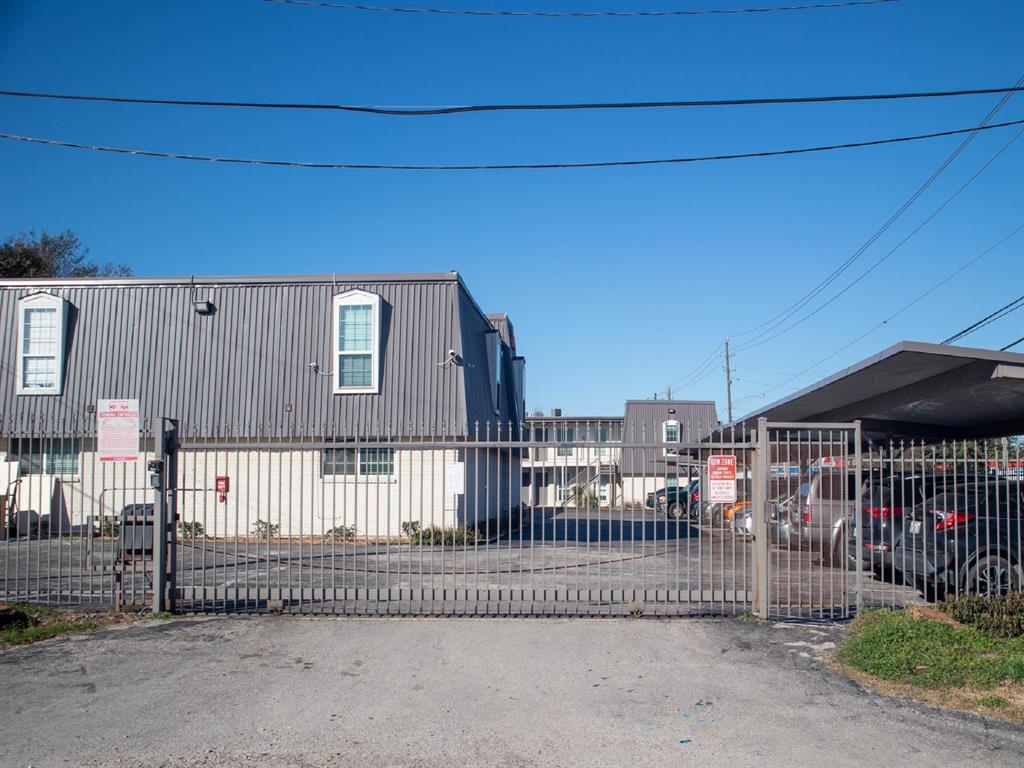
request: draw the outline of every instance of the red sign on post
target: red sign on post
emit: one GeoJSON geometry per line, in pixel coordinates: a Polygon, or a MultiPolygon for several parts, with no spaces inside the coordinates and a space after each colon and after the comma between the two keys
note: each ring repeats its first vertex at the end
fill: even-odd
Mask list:
{"type": "Polygon", "coordinates": [[[707,498],[708,502],[729,503],[735,503],[737,499],[736,484],[737,467],[735,455],[720,455],[718,456],[710,456],[708,460],[708,491],[707,498]]]}

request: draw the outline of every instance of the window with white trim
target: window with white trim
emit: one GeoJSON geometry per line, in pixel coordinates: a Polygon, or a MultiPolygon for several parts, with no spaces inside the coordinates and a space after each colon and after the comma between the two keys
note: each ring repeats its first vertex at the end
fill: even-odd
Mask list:
{"type": "Polygon", "coordinates": [[[81,441],[73,438],[13,438],[10,444],[9,461],[17,461],[19,476],[37,475],[60,476],[78,476],[80,468],[81,441]]]}
{"type": "Polygon", "coordinates": [[[66,336],[67,304],[62,298],[50,294],[38,293],[19,300],[18,320],[17,393],[21,395],[60,395],[62,391],[66,336]]]}
{"type": "MultiPolygon", "coordinates": [[[[663,442],[670,444],[675,443],[677,444],[681,442],[681,429],[680,422],[676,420],[668,420],[663,423],[663,442]]],[[[666,455],[678,455],[678,449],[666,448],[665,451],[666,455]]]]}
{"type": "Polygon", "coordinates": [[[323,476],[370,477],[390,476],[394,474],[395,456],[395,449],[383,448],[330,448],[322,451],[322,460],[321,467],[323,476]]]}
{"type": "Polygon", "coordinates": [[[334,375],[334,393],[377,393],[379,389],[380,357],[380,296],[365,291],[355,290],[334,297],[333,310],[333,351],[335,356],[334,375]]]}

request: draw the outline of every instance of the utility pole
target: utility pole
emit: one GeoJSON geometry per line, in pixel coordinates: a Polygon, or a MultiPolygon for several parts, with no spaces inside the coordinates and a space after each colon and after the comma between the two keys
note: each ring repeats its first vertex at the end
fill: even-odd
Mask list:
{"type": "Polygon", "coordinates": [[[731,390],[732,381],[731,374],[731,368],[729,346],[729,340],[727,336],[724,340],[724,347],[723,354],[726,383],[727,411],[727,419],[730,425],[733,421],[732,399],[731,390]]]}

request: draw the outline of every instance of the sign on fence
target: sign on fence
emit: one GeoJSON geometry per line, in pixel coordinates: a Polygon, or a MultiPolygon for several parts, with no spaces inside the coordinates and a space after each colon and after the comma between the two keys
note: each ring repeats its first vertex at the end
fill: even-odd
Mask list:
{"type": "Polygon", "coordinates": [[[97,415],[97,448],[100,462],[134,462],[138,460],[140,423],[139,412],[139,401],[135,399],[101,399],[98,404],[97,415]]]}
{"type": "Polygon", "coordinates": [[[445,472],[445,484],[447,494],[452,496],[465,494],[465,464],[461,462],[446,463],[445,472]]]}
{"type": "Polygon", "coordinates": [[[737,499],[736,482],[736,455],[715,455],[708,458],[708,478],[709,484],[707,501],[711,502],[728,503],[735,503],[737,499]]]}

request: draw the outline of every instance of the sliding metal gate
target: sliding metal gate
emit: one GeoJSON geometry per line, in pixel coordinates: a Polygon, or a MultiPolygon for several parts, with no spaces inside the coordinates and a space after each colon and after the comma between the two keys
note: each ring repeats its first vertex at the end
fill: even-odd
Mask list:
{"type": "Polygon", "coordinates": [[[934,551],[947,530],[961,553],[944,575],[950,592],[977,591],[986,583],[1021,588],[1024,458],[1019,444],[1003,441],[873,445],[862,440],[858,424],[766,424],[717,429],[705,443],[674,443],[672,433],[624,434],[621,423],[548,419],[539,427],[482,426],[471,435],[418,439],[394,435],[331,440],[331,429],[268,430],[266,437],[181,427],[168,419],[143,427],[138,461],[109,465],[97,461],[94,418],[69,424],[40,424],[28,434],[0,426],[0,463],[7,473],[0,494],[0,601],[137,606],[185,612],[313,612],[362,615],[622,615],[755,614],[766,617],[843,618],[864,606],[898,606],[935,597],[934,577],[920,556],[934,551]],[[899,539],[922,515],[928,527],[911,547],[899,539]],[[722,502],[722,466],[732,471],[722,502]]]}
{"type": "Polygon", "coordinates": [[[652,438],[611,435],[603,423],[574,423],[573,432],[551,429],[548,434],[481,428],[471,439],[242,440],[182,437],[177,452],[176,488],[168,489],[178,518],[175,568],[168,600],[175,610],[224,612],[278,610],[366,615],[670,615],[750,612],[755,595],[751,543],[732,534],[724,519],[702,517],[698,491],[710,456],[723,453],[736,457],[738,503],[749,502],[754,448],[741,433],[725,442],[684,445],[652,438]]]}

